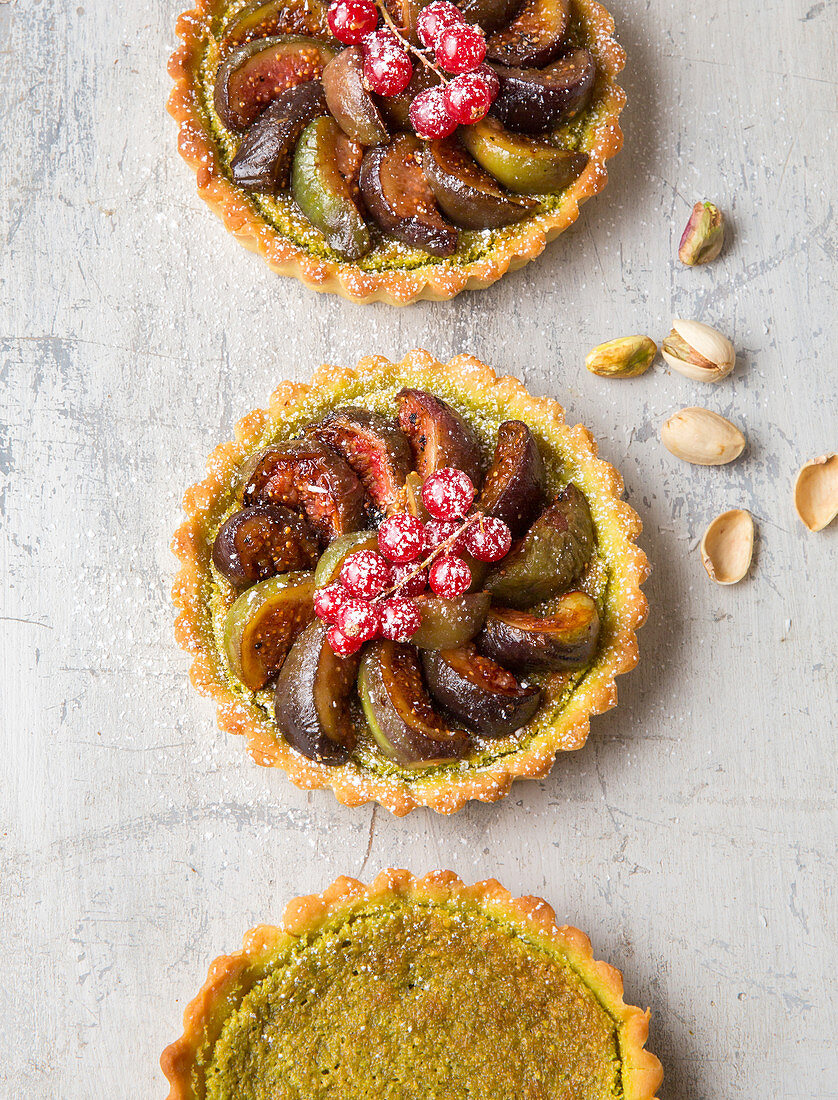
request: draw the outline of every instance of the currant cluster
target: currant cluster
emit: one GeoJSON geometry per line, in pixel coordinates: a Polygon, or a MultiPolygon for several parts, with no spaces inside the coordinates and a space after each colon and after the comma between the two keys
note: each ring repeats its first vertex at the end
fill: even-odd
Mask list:
{"type": "Polygon", "coordinates": [[[436,596],[453,600],[467,591],[472,581],[470,566],[455,551],[467,552],[480,562],[497,562],[509,552],[512,540],[510,529],[504,522],[477,511],[466,519],[475,497],[474,483],[463,471],[448,467],[429,476],[422,485],[421,497],[430,518],[426,523],[410,513],[398,513],[384,520],[378,530],[378,550],[361,550],[345,557],[338,580],[316,590],[313,601],[316,615],[330,626],[327,636],[334,653],[345,657],[357,651],[364,642],[380,637],[407,643],[421,625],[420,609],[413,598],[429,589],[436,596]]]}
{"type": "Polygon", "coordinates": [[[457,7],[446,0],[435,0],[421,11],[417,20],[417,33],[426,50],[418,50],[396,31],[386,26],[379,28],[379,9],[374,0],[334,0],[328,10],[328,22],[333,35],[345,45],[362,45],[364,57],[364,78],[369,90],[383,96],[396,96],[405,91],[413,74],[412,52],[442,78],[440,83],[417,94],[410,103],[409,118],[419,138],[438,139],[449,136],[458,126],[476,123],[487,114],[499,91],[498,76],[485,62],[486,37],[478,26],[466,23],[457,7]],[[426,57],[426,53],[433,54],[436,66],[426,57]],[[444,80],[440,69],[453,78],[444,80]]]}

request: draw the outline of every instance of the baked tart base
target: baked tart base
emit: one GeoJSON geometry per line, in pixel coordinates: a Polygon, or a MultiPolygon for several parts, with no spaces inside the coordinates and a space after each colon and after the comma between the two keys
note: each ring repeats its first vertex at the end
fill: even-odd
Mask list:
{"type": "Polygon", "coordinates": [[[517,379],[500,376],[475,358],[463,354],[444,364],[418,349],[396,364],[382,357],[364,358],[354,368],[324,365],[308,384],[285,382],[273,394],[268,409],[253,411],[238,423],[233,441],[218,446],[209,459],[207,477],[184,494],[187,519],[174,538],[172,549],[182,564],[173,588],[177,639],[193,656],[191,679],[196,688],[216,701],[221,729],[245,737],[252,757],[260,765],[282,767],[297,786],[306,789],[331,787],[339,801],[352,807],[374,800],[398,816],[424,805],[443,813],[455,812],[471,799],[492,802],[506,796],[515,777],[545,777],[559,751],[578,749],[587,741],[590,716],[605,711],[616,704],[615,676],[632,668],[638,659],[635,631],[646,617],[647,603],[639,587],[649,571],[645,556],[634,542],[642,527],[636,513],[621,498],[624,483],[614,467],[599,459],[591,434],[581,425],[567,426],[561,406],[551,399],[532,397],[517,379]],[[220,596],[211,561],[213,539],[232,506],[237,472],[245,461],[268,444],[293,437],[300,428],[335,407],[360,403],[386,410],[401,387],[427,388],[459,410],[486,440],[492,437],[500,422],[512,418],[526,422],[545,453],[552,492],[573,481],[588,501],[595,528],[597,552],[589,573],[601,620],[598,650],[592,663],[579,674],[553,673],[545,701],[529,725],[509,737],[482,745],[470,758],[411,771],[368,755],[335,766],[316,762],[293,749],[280,734],[271,712],[232,675],[219,640],[218,615],[220,596]]]}
{"type": "Polygon", "coordinates": [[[385,870],[369,886],[342,876],[321,894],[297,898],[287,905],[282,927],[260,926],[246,934],[241,952],[215,960],[200,994],[185,1009],[183,1036],[164,1051],[160,1064],[171,1085],[170,1100],[243,1100],[338,1096],[353,1100],[372,1095],[424,1098],[449,1096],[546,1098],[561,1095],[586,1100],[652,1100],[663,1076],[659,1060],[645,1049],[650,1013],[624,1003],[622,975],[607,963],[594,960],[589,939],[576,928],[557,925],[552,907],[538,897],[515,898],[494,879],[467,886],[452,872],[436,871],[418,879],[404,870],[385,870]]]}

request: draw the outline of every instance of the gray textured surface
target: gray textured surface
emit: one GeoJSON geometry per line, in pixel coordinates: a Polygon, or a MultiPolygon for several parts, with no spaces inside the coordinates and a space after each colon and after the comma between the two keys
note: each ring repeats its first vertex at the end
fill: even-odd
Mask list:
{"type": "Polygon", "coordinates": [[[590,931],[597,952],[625,970],[628,995],[655,1009],[651,1044],[666,1066],[665,1098],[838,1097],[835,894],[836,528],[809,536],[791,511],[792,476],[803,459],[836,447],[835,0],[693,5],[615,3],[620,37],[629,52],[627,147],[614,164],[610,186],[545,258],[485,293],[403,311],[349,305],[276,278],[234,242],[194,195],[193,179],[173,151],[174,126],[163,111],[176,2],[117,4],[14,0],[0,4],[2,107],[0,162],[3,567],[2,928],[0,1096],[79,1099],[164,1096],[157,1060],[216,953],[235,948],[251,923],[278,917],[290,895],[321,888],[340,872],[369,877],[384,864],[453,868],[469,880],[494,874],[513,890],[546,895],[561,916],[590,931]],[[241,744],[217,733],[210,706],[195,697],[171,632],[169,541],[184,487],[201,475],[206,454],[283,377],[304,377],[320,360],[351,361],[370,350],[396,355],[417,344],[444,356],[466,349],[563,401],[600,439],[602,453],[622,468],[653,567],[639,669],[620,682],[621,707],[597,721],[586,749],[559,760],[547,781],[518,785],[500,806],[474,805],[452,819],[340,808],[329,793],[304,794],[250,762],[241,744]],[[735,373],[716,389],[656,369],[638,381],[611,384],[585,374],[583,354],[599,340],[639,330],[661,337],[672,313],[718,323],[741,352],[735,373]],[[661,418],[680,406],[702,402],[744,425],[749,451],[726,469],[689,468],[668,455],[657,440],[661,418]],[[760,540],[753,575],[735,589],[714,588],[699,565],[695,543],[712,514],[740,504],[757,516],[760,540]],[[691,202],[712,196],[729,212],[734,238],[721,261],[704,270],[686,271],[671,260],[691,202]]]}

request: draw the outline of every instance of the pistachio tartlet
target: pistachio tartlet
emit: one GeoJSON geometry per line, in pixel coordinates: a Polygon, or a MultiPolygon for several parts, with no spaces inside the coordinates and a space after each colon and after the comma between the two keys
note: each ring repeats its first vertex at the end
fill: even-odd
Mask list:
{"type": "Polygon", "coordinates": [[[609,964],[594,960],[589,939],[575,927],[557,926],[552,908],[538,897],[515,898],[494,879],[467,886],[452,872],[438,871],[417,879],[406,871],[386,870],[369,886],[343,876],[321,894],[298,898],[287,906],[282,927],[260,926],[246,934],[242,951],[216,960],[201,991],[184,1012],[184,1035],[164,1051],[160,1064],[171,1085],[169,1100],[287,1100],[339,1097],[343,1100],[365,1100],[372,1095],[402,1100],[468,1096],[474,1099],[567,1097],[584,1100],[652,1100],[663,1076],[659,1060],[645,1048],[650,1013],[624,1003],[622,975],[609,964]]]}
{"type": "Polygon", "coordinates": [[[618,118],[626,97],[616,82],[625,55],[613,38],[614,20],[595,0],[435,0],[313,0],[198,0],[178,19],[177,32],[182,41],[168,66],[175,83],[168,108],[179,125],[179,151],[196,173],[199,194],[245,246],[260,253],[274,271],[359,302],[384,301],[402,306],[418,299],[449,299],[465,289],[481,289],[531,260],[576,219],[580,203],[605,187],[605,161],[622,147],[618,118]],[[425,8],[446,10],[468,42],[453,54],[433,39],[435,16],[422,23],[425,8]],[[370,14],[375,29],[367,35],[362,24],[370,14]]]}
{"type": "Polygon", "coordinates": [[[371,356],[353,368],[324,365],[309,384],[286,382],[277,389],[267,410],[253,411],[238,424],[235,441],[218,446],[208,462],[208,477],[185,494],[186,521],[172,543],[182,565],[173,590],[178,641],[194,656],[192,683],[217,701],[219,726],[244,737],[257,764],[281,767],[304,790],[328,786],[348,806],[375,800],[399,816],[424,805],[449,814],[471,799],[494,801],[506,795],[514,778],[547,775],[557,752],[579,748],[587,739],[590,717],[616,704],[615,677],[637,661],[636,631],[648,609],[639,587],[648,572],[646,558],[635,544],[641,522],[621,498],[623,482],[614,468],[596,457],[596,446],[584,426],[567,427],[561,407],[465,354],[443,364],[419,350],[397,363],[371,356]]]}

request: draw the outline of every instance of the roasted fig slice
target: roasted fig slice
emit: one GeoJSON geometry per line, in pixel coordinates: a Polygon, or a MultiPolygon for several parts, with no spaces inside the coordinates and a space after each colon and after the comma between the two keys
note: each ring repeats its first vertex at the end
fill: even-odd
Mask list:
{"type": "Polygon", "coordinates": [[[386,123],[395,129],[406,130],[410,129],[409,110],[411,102],[421,92],[440,83],[440,79],[433,70],[422,64],[415,64],[413,70],[413,74],[409,83],[406,88],[401,94],[394,96],[382,96],[374,95],[374,101],[377,105],[386,123]]]}
{"type": "Polygon", "coordinates": [[[490,737],[504,737],[526,725],[538,710],[541,694],[539,687],[522,687],[514,675],[493,660],[478,653],[473,644],[459,649],[422,652],[422,666],[430,695],[438,703],[477,733],[490,737]]]}
{"type": "Polygon", "coordinates": [[[360,407],[346,407],[335,410],[309,429],[310,434],[342,455],[359,478],[368,495],[377,508],[386,513],[396,508],[402,499],[405,482],[412,465],[411,449],[406,436],[393,421],[382,415],[360,407]]]}
{"type": "Polygon", "coordinates": [[[532,133],[542,133],[556,128],[569,120],[588,104],[593,90],[596,76],[596,65],[592,54],[586,49],[579,47],[543,70],[494,67],[500,81],[500,90],[491,111],[509,130],[532,133]]]}
{"type": "Polygon", "coordinates": [[[563,48],[570,20],[570,0],[527,0],[519,13],[508,25],[491,36],[487,44],[487,58],[511,67],[543,67],[556,58],[563,48]]]}
{"type": "Polygon", "coordinates": [[[364,491],[356,476],[341,456],[314,440],[293,440],[270,446],[250,460],[242,473],[244,504],[267,503],[283,504],[289,507],[302,507],[318,535],[328,542],[337,537],[360,527],[363,513],[364,491]]]}
{"type": "Polygon", "coordinates": [[[348,701],[355,688],[361,654],[344,657],[335,654],[326,637],[328,627],[317,619],[309,624],[292,645],[277,679],[275,691],[275,717],[280,730],[291,746],[310,759],[329,765],[345,763],[355,743],[355,733],[348,701]]]}
{"type": "Polygon", "coordinates": [[[462,0],[458,6],[466,22],[477,24],[488,35],[505,26],[513,19],[522,7],[523,0],[462,0]]]}
{"type": "Polygon", "coordinates": [[[232,51],[219,66],[214,89],[214,106],[224,125],[236,131],[244,131],[270,103],[286,90],[299,84],[320,79],[323,69],[335,52],[327,43],[311,38],[296,36],[278,36],[270,38],[254,40],[232,51]]]}
{"type": "Polygon", "coordinates": [[[312,119],[327,114],[328,110],[320,81],[307,81],[281,93],[248,128],[230,165],[233,181],[248,190],[271,194],[288,187],[292,155],[301,134],[312,119]]]}
{"type": "Polygon", "coordinates": [[[315,572],[314,580],[316,588],[320,588],[337,580],[344,562],[350,554],[364,550],[377,550],[378,546],[377,532],[371,531],[357,531],[342,535],[332,541],[320,557],[315,572]]]}
{"type": "Polygon", "coordinates": [[[411,646],[380,640],[369,645],[362,660],[358,681],[358,687],[365,717],[376,743],[386,757],[403,767],[423,767],[461,758],[469,750],[469,736],[464,730],[450,728],[442,716],[434,710],[422,681],[416,650],[411,646]]]}
{"type": "Polygon", "coordinates": [[[463,145],[476,161],[502,184],[513,192],[529,194],[549,193],[563,190],[583,171],[588,161],[588,154],[565,150],[535,139],[506,131],[497,120],[487,117],[480,122],[461,128],[460,132],[463,145]]]}
{"type": "Polygon", "coordinates": [[[558,608],[547,618],[540,618],[511,608],[493,607],[488,614],[485,625],[476,643],[480,652],[493,660],[523,672],[572,670],[583,667],[591,661],[595,653],[600,629],[599,615],[594,601],[584,592],[570,592],[561,598],[558,608]]]}
{"type": "Polygon", "coordinates": [[[519,221],[538,206],[534,200],[513,195],[503,190],[491,176],[476,164],[473,158],[465,152],[455,136],[447,139],[428,142],[422,153],[422,168],[441,209],[456,225],[468,229],[487,229],[501,227],[519,221]]]}
{"type": "Polygon", "coordinates": [[[287,34],[309,36],[322,39],[332,37],[327,20],[327,4],[319,0],[251,0],[237,12],[224,28],[222,34],[222,49],[226,51],[257,38],[287,34]]]}
{"type": "Polygon", "coordinates": [[[493,462],[487,475],[477,505],[478,509],[493,517],[500,519],[510,527],[513,538],[518,538],[524,533],[541,510],[544,500],[545,468],[536,441],[526,424],[520,421],[504,421],[499,427],[493,462]]]}
{"type": "Polygon", "coordinates": [[[478,488],[482,479],[482,448],[473,429],[449,404],[427,391],[405,388],[397,394],[399,426],[408,439],[412,451],[415,468],[423,480],[436,471],[445,467],[455,467],[465,472],[478,488]]]}
{"type": "Polygon", "coordinates": [[[414,135],[398,134],[387,145],[379,145],[366,152],[360,174],[360,188],[368,212],[385,233],[435,256],[446,257],[457,251],[458,231],[441,216],[431,189],[419,163],[421,144],[414,135]]]}
{"type": "Polygon", "coordinates": [[[261,581],[240,595],[228,610],[224,633],[224,647],[232,671],[249,690],[256,691],[262,688],[277,674],[294,639],[314,617],[313,601],[314,581],[311,572],[292,572],[261,581]]]}
{"type": "Polygon", "coordinates": [[[315,227],[322,232],[329,247],[348,260],[357,260],[370,250],[371,242],[366,223],[353,197],[350,185],[342,172],[348,172],[343,162],[347,152],[348,140],[331,117],[317,118],[305,128],[298,143],[293,163],[291,185],[293,195],[303,213],[315,227]]]}
{"type": "Polygon", "coordinates": [[[235,587],[243,587],[283,572],[313,569],[318,557],[318,546],[316,534],[306,520],[298,514],[278,505],[259,504],[237,511],[222,525],[214,541],[212,556],[216,569],[235,587]]]}
{"type": "Polygon", "coordinates": [[[558,595],[580,576],[594,551],[595,541],[593,523],[587,500],[571,482],[551,506],[547,508],[501,563],[489,572],[484,585],[496,603],[520,609],[527,608],[558,595]]]}
{"type": "Polygon", "coordinates": [[[482,628],[490,605],[490,596],[485,592],[475,592],[466,594],[456,599],[448,599],[427,595],[417,597],[416,601],[421,613],[421,625],[411,639],[411,643],[420,648],[429,650],[458,648],[472,640],[482,628]]]}
{"type": "Polygon", "coordinates": [[[380,113],[363,82],[363,52],[358,45],[339,52],[324,68],[322,81],[329,110],[343,131],[352,141],[364,146],[374,146],[387,140],[389,135],[380,113]]]}

